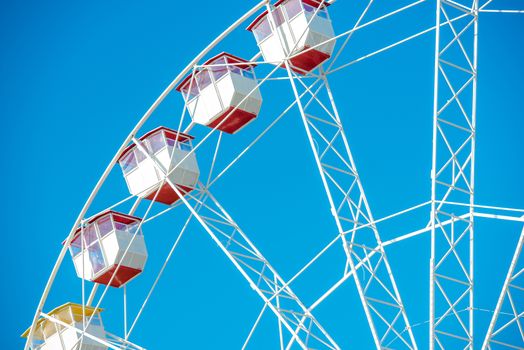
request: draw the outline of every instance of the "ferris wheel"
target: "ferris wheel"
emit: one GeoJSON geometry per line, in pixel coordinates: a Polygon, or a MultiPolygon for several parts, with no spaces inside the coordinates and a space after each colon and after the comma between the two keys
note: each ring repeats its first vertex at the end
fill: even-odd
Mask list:
{"type": "Polygon", "coordinates": [[[279,349],[341,349],[343,335],[332,331],[316,311],[344,285],[352,283],[358,292],[353,296],[364,314],[369,332],[362,334],[378,349],[524,349],[524,302],[517,294],[523,291],[524,262],[520,255],[524,241],[524,209],[478,205],[474,199],[477,97],[478,23],[483,13],[524,13],[524,9],[500,9],[492,7],[496,0],[415,0],[371,18],[372,0],[356,5],[359,14],[352,23],[334,23],[330,14],[337,11],[338,2],[325,0],[264,0],[253,7],[209,44],[177,76],[150,107],[122,143],[87,200],[63,245],[30,325],[23,337],[27,338],[25,349],[145,349],[132,340],[139,320],[190,222],[196,222],[264,304],[248,333],[244,335],[242,348],[257,347],[253,335],[265,313],[274,314],[279,349]],[[424,202],[377,220],[373,214],[364,190],[365,179],[360,177],[348,140],[351,132],[343,127],[344,118],[337,106],[331,76],[343,74],[346,68],[428,34],[435,33],[434,67],[434,87],[432,141],[431,197],[424,202]],[[336,234],[295,275],[284,277],[256,245],[256,241],[242,228],[214,193],[213,188],[282,118],[291,113],[299,114],[302,123],[330,211],[336,234]],[[476,311],[474,280],[475,222],[476,217],[520,223],[519,237],[498,296],[489,312],[490,321],[485,332],[474,330],[476,311]],[[396,275],[395,262],[387,256],[389,248],[422,235],[430,236],[429,252],[428,279],[429,320],[421,323],[411,318],[396,275]],[[431,2],[435,24],[350,61],[342,60],[354,34],[431,2]],[[147,268],[149,228],[156,220],[174,213],[185,218],[173,245],[153,280],[136,315],[128,315],[126,295],[147,268]],[[319,295],[305,297],[294,291],[294,283],[326,253],[338,249],[345,260],[337,269],[344,273],[319,295]],[[61,265],[72,264],[81,283],[81,300],[78,292],[60,291],[67,302],[61,305],[46,305],[61,265]],[[426,210],[426,225],[385,240],[376,225],[421,210],[426,210]],[[276,115],[265,115],[263,105],[274,102],[264,96],[264,89],[283,81],[295,98],[276,115]],[[105,327],[102,314],[114,312],[106,297],[120,288],[124,293],[123,334],[105,327]],[[219,50],[231,35],[247,29],[245,37],[255,41],[259,50],[250,57],[240,57],[235,47],[219,50]],[[168,126],[156,122],[154,113],[170,95],[182,100],[184,107],[168,126]],[[110,205],[98,205],[97,198],[102,190],[112,185],[116,176],[127,186],[127,193],[114,192],[110,205]],[[228,141],[241,139],[232,158],[224,162],[222,155],[227,152],[228,141]],[[429,334],[429,341],[418,339],[416,328],[429,334]],[[263,125],[257,133],[251,132],[254,124],[263,125]]]}

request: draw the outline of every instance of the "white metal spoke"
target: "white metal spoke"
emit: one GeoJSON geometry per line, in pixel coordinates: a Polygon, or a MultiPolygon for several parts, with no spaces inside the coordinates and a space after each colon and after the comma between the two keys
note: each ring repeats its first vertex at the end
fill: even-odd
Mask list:
{"type": "MultiPolygon", "coordinates": [[[[341,65],[335,68],[329,69],[326,71],[326,75],[333,73],[355,64],[363,61],[380,53],[382,53],[405,43],[421,36],[425,34],[433,32],[437,26],[433,26],[426,29],[402,39],[395,42],[391,44],[364,55],[347,63],[341,65]]],[[[440,27],[444,26],[459,20],[467,16],[469,14],[463,14],[456,17],[447,22],[441,22],[440,27]]]]}
{"type": "Polygon", "coordinates": [[[498,301],[491,319],[489,327],[484,340],[482,348],[485,349],[490,348],[490,343],[502,344],[497,338],[498,334],[519,334],[521,339],[521,344],[508,344],[504,342],[507,347],[522,348],[524,345],[524,334],[520,320],[524,315],[523,305],[515,305],[512,299],[512,290],[520,291],[522,293],[524,286],[516,284],[514,281],[518,278],[522,271],[516,271],[524,243],[524,227],[520,235],[519,240],[510,264],[507,275],[500,293],[498,301]],[[500,316],[505,305],[509,303],[512,317],[504,319],[505,324],[500,324],[500,316]],[[507,329],[511,326],[515,326],[513,328],[507,329]]]}
{"type": "MultiPolygon", "coordinates": [[[[288,286],[284,287],[284,281],[267,261],[225,210],[203,184],[199,182],[199,190],[206,194],[203,201],[196,203],[202,205],[198,212],[185,197],[191,198],[191,194],[183,195],[178,188],[167,176],[167,172],[156,158],[143,149],[144,154],[152,160],[154,165],[177,194],[180,199],[228,258],[239,271],[257,293],[275,314],[285,327],[292,335],[292,339],[298,343],[302,348],[307,349],[309,345],[306,340],[314,339],[319,342],[316,346],[329,344],[328,348],[338,349],[338,346],[288,286]],[[293,323],[286,314],[287,312],[296,313],[310,320],[315,326],[314,332],[319,334],[312,334],[308,329],[298,332],[291,327],[293,323]],[[280,297],[279,302],[286,302],[285,307],[276,308],[276,296],[280,297]],[[269,292],[261,288],[260,283],[263,279],[270,288],[269,292]],[[252,258],[245,260],[240,256],[252,258]],[[217,228],[224,227],[231,231],[217,228]],[[277,281],[276,285],[271,281],[277,281]],[[208,199],[207,204],[203,203],[208,199]]],[[[136,142],[137,147],[141,147],[140,143],[136,142]]]]}
{"type": "MultiPolygon", "coordinates": [[[[77,333],[84,337],[88,338],[97,342],[111,349],[116,350],[126,349],[133,350],[144,350],[143,348],[122,339],[106,332],[105,336],[110,339],[102,339],[89,333],[75,327],[56,318],[45,313],[42,313],[41,316],[46,319],[52,322],[56,326],[73,330],[77,333]]],[[[64,347],[62,342],[62,347],[64,347]]]]}
{"type": "MultiPolygon", "coordinates": [[[[130,327],[128,331],[126,332],[125,337],[126,341],[129,338],[145,308],[162,275],[179,243],[186,230],[188,225],[193,217],[193,215],[190,215],[183,226],[166,258],[160,270],[145,299],[130,327]]],[[[197,211],[201,208],[197,205],[197,211]]],[[[200,195],[203,196],[203,194],[200,195]]]]}

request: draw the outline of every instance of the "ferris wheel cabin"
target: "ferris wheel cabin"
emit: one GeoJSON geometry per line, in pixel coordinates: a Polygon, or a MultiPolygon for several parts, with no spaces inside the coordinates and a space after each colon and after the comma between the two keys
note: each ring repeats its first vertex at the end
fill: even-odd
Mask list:
{"type": "MultiPolygon", "coordinates": [[[[53,321],[46,318],[40,318],[35,326],[32,341],[32,350],[39,350],[106,350],[108,347],[89,337],[84,337],[80,346],[80,339],[83,328],[83,317],[85,311],[85,323],[92,317],[91,321],[85,332],[105,342],[106,339],[105,332],[100,313],[104,310],[86,306],[83,309],[82,305],[73,303],[67,303],[56,308],[48,313],[49,316],[70,326],[68,327],[53,321]]],[[[27,338],[31,329],[27,329],[22,335],[23,338],[27,338]]]]}
{"type": "Polygon", "coordinates": [[[263,12],[248,26],[247,30],[251,31],[254,35],[265,61],[278,63],[291,54],[290,64],[293,70],[301,74],[311,71],[323,62],[331,57],[335,44],[335,40],[324,43],[335,36],[327,8],[331,3],[318,0],[279,0],[274,5],[269,18],[268,11],[263,12]]]}
{"type": "Polygon", "coordinates": [[[130,193],[139,197],[170,205],[181,199],[166,179],[164,174],[168,174],[167,178],[183,194],[190,192],[197,184],[199,176],[199,169],[195,153],[192,150],[192,136],[164,127],[159,127],[143,135],[139,140],[141,148],[134,144],[129,146],[122,154],[119,161],[130,193]],[[148,152],[147,156],[144,151],[148,152]]]}
{"type": "Polygon", "coordinates": [[[257,117],[261,107],[262,99],[253,69],[255,65],[243,59],[224,52],[210,59],[200,68],[188,76],[175,88],[182,93],[189,113],[195,123],[208,126],[233,135],[257,117]]]}
{"type": "Polygon", "coordinates": [[[121,287],[143,271],[148,256],[142,230],[138,228],[142,219],[114,211],[107,211],[90,219],[84,227],[77,229],[69,247],[70,251],[78,277],[94,282],[115,287],[121,287]]]}

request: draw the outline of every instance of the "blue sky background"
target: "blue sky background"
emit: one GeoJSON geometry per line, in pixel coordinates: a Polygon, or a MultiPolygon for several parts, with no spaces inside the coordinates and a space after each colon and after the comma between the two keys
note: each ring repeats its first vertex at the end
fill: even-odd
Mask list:
{"type": "MultiPolygon", "coordinates": [[[[257,2],[253,1],[221,3],[205,0],[187,3],[156,1],[71,1],[3,3],[0,13],[0,93],[3,160],[0,166],[4,187],[3,214],[5,247],[0,257],[4,271],[1,286],[4,348],[20,348],[24,342],[18,337],[28,326],[61,245],[98,178],[138,119],[181,69],[217,35],[257,2]]],[[[434,35],[430,34],[358,64],[332,77],[333,89],[374,216],[378,218],[429,199],[434,35]]],[[[288,279],[337,233],[297,110],[292,111],[216,185],[215,194],[284,278],[288,279]]],[[[159,285],[131,340],[148,348],[239,348],[263,304],[199,226],[192,225],[159,285]]],[[[476,203],[524,208],[522,83],[524,79],[524,16],[485,14],[480,21],[476,203]]],[[[477,307],[492,309],[521,227],[517,224],[477,220],[477,307]]],[[[428,235],[391,247],[389,256],[413,324],[427,320],[428,235]]],[[[371,348],[368,332],[350,280],[315,314],[343,347],[371,348]]],[[[434,4],[429,2],[399,18],[355,34],[344,59],[349,60],[433,25],[434,4]]],[[[135,312],[175,238],[176,229],[188,213],[181,208],[144,228],[150,256],[145,273],[129,285],[131,315],[135,312]]],[[[255,136],[292,99],[291,90],[284,82],[262,87],[264,103],[259,119],[237,136],[228,136],[224,159],[232,159],[235,149],[255,136]]],[[[339,263],[342,247],[338,247],[293,286],[306,305],[312,303],[343,271],[339,263]]],[[[45,309],[80,299],[80,283],[67,256],[45,309]]],[[[350,29],[363,2],[338,1],[330,10],[336,33],[350,29]]],[[[175,92],[159,109],[143,131],[161,124],[176,128],[181,109],[181,97],[175,92]]],[[[112,290],[103,305],[107,331],[121,335],[122,290],[112,290]]],[[[257,51],[254,39],[241,27],[218,48],[249,58],[257,51]]],[[[406,219],[380,227],[386,239],[423,226],[430,216],[427,208],[406,219]]],[[[277,340],[275,317],[267,312],[253,340],[253,349],[274,348],[277,340]]],[[[114,198],[125,198],[125,185],[117,168],[91,214],[101,209],[114,198]]],[[[369,19],[398,6],[377,0],[369,19]]],[[[494,8],[517,8],[519,1],[494,1],[494,8]]],[[[427,330],[423,325],[414,331],[426,345],[427,330]]],[[[489,319],[479,312],[479,333],[489,319]]],[[[211,155],[198,154],[203,165],[211,155]]],[[[194,132],[203,136],[203,126],[194,132]]]]}

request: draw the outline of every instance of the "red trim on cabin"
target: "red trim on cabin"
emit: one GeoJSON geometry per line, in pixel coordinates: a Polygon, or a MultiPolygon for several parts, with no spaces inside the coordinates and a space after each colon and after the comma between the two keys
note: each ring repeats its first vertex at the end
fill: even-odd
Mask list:
{"type": "MultiPolygon", "coordinates": [[[[311,6],[318,8],[320,5],[322,1],[320,0],[302,0],[302,3],[305,3],[311,6]]],[[[280,5],[287,0],[279,0],[273,5],[276,7],[280,5]]],[[[327,7],[331,5],[331,2],[329,2],[326,0],[325,2],[324,0],[323,6],[327,7]]]]}
{"type": "MultiPolygon", "coordinates": [[[[169,205],[171,205],[180,199],[178,195],[169,183],[165,183],[161,188],[157,196],[156,197],[155,202],[160,202],[169,205]]],[[[192,191],[193,188],[181,185],[177,185],[177,187],[182,194],[184,195],[192,191]]],[[[156,194],[156,190],[150,194],[145,198],[149,200],[154,200],[156,194]]]]}
{"type": "Polygon", "coordinates": [[[255,26],[267,15],[268,11],[266,10],[260,14],[251,22],[246,29],[248,31],[252,31],[255,26]]]}
{"type": "Polygon", "coordinates": [[[186,85],[189,80],[190,82],[191,77],[197,74],[199,70],[197,69],[194,74],[192,73],[188,75],[176,86],[175,90],[179,92],[181,92],[181,89],[186,85]]]}
{"type": "MultiPolygon", "coordinates": [[[[107,210],[98,214],[90,219],[86,224],[90,224],[101,218],[110,214],[112,214],[115,221],[120,222],[126,224],[137,221],[140,222],[142,221],[142,218],[137,217],[123,213],[114,211],[112,210],[107,210]]],[[[77,228],[71,241],[71,242],[79,235],[81,231],[81,227],[80,227],[78,228],[77,228]]],[[[67,240],[67,239],[62,242],[63,245],[67,240]]]]}
{"type": "Polygon", "coordinates": [[[113,214],[118,216],[122,218],[125,218],[131,221],[128,222],[136,221],[140,221],[143,219],[138,217],[137,217],[123,213],[111,210],[107,210],[102,212],[91,218],[87,223],[91,223],[102,217],[107,215],[108,214],[113,214]]]}
{"type": "MultiPolygon", "coordinates": [[[[145,139],[159,131],[164,131],[167,138],[181,142],[186,142],[190,140],[194,139],[194,137],[188,134],[171,129],[163,126],[159,126],[143,135],[138,139],[141,141],[145,140],[145,139]]],[[[133,143],[126,147],[118,159],[118,162],[127,155],[130,151],[136,147],[136,144],[133,143]]]]}
{"type": "MultiPolygon", "coordinates": [[[[297,73],[303,75],[312,70],[325,61],[331,57],[330,55],[320,51],[313,49],[302,53],[296,56],[290,60],[292,70],[297,73]]],[[[309,49],[309,46],[305,46],[303,50],[309,49]]],[[[284,67],[286,65],[281,65],[284,67]]]]}
{"type": "Polygon", "coordinates": [[[223,119],[227,117],[227,120],[222,123],[217,129],[226,133],[233,134],[250,122],[255,119],[257,115],[240,109],[236,109],[231,115],[229,115],[235,107],[231,106],[223,113],[212,122],[206,125],[214,129],[223,119]]]}
{"type": "MultiPolygon", "coordinates": [[[[266,10],[256,17],[246,29],[246,30],[251,31],[252,31],[255,26],[267,15],[268,11],[266,10]]],[[[319,0],[302,0],[302,3],[305,3],[311,6],[318,8],[320,5],[321,1],[319,0]]],[[[272,6],[276,7],[280,5],[287,0],[279,0],[272,6]]],[[[331,3],[326,1],[325,1],[323,5],[323,7],[327,7],[331,5],[331,3]]]]}
{"type": "Polygon", "coordinates": [[[120,267],[116,264],[111,267],[105,272],[101,275],[94,279],[93,278],[93,282],[105,285],[108,285],[114,273],[116,275],[111,282],[110,286],[119,288],[133,278],[142,272],[142,270],[120,265],[120,267]]]}
{"type": "MultiPolygon", "coordinates": [[[[136,219],[132,219],[128,216],[126,215],[122,215],[118,213],[113,213],[113,221],[121,223],[126,224],[126,225],[134,222],[137,221],[136,219]]],[[[141,219],[138,221],[142,221],[142,219],[141,219]]]]}
{"type": "Polygon", "coordinates": [[[130,151],[135,147],[137,146],[133,143],[126,147],[120,156],[118,160],[119,161],[125,157],[130,151]]]}
{"type": "MultiPolygon", "coordinates": [[[[206,61],[203,65],[210,65],[220,58],[227,57],[232,59],[238,61],[237,63],[247,63],[244,65],[241,64],[235,65],[241,69],[246,69],[250,67],[254,67],[258,65],[255,63],[248,63],[249,61],[239,57],[226,52],[222,52],[217,55],[213,57],[206,61]]],[[[181,90],[201,69],[197,69],[193,75],[193,73],[189,74],[179,83],[175,89],[180,92],[181,90]]]]}
{"type": "Polygon", "coordinates": [[[172,139],[176,140],[180,142],[186,142],[186,141],[194,139],[194,137],[185,133],[176,131],[176,130],[168,128],[163,126],[160,126],[148,132],[142,136],[140,138],[141,141],[156,133],[156,132],[161,130],[165,131],[166,135],[166,136],[170,135],[172,139]],[[178,133],[178,137],[177,139],[177,135],[178,133]]]}
{"type": "Polygon", "coordinates": [[[238,61],[237,63],[247,63],[244,65],[237,65],[237,67],[244,69],[251,67],[255,67],[258,65],[255,63],[248,63],[249,61],[235,55],[226,52],[222,52],[217,55],[211,58],[202,65],[210,65],[214,63],[217,60],[223,57],[227,57],[232,59],[238,61]]]}

